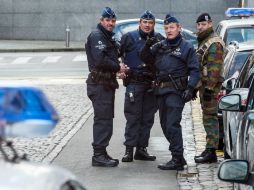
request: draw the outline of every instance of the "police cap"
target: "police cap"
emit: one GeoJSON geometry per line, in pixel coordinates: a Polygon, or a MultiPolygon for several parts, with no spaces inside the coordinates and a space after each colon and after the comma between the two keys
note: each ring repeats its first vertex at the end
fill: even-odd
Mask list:
{"type": "Polygon", "coordinates": [[[147,10],[141,15],[140,19],[141,17],[141,19],[150,20],[155,20],[155,18],[151,11],[147,10]]]}
{"type": "Polygon", "coordinates": [[[112,18],[110,19],[115,18],[116,18],[116,16],[113,10],[109,7],[105,7],[102,12],[101,16],[104,18],[112,18]]]}
{"type": "Polygon", "coordinates": [[[209,14],[207,13],[203,13],[197,18],[196,23],[206,21],[212,21],[212,20],[209,14]]]}
{"type": "Polygon", "coordinates": [[[179,21],[175,18],[177,17],[172,16],[169,14],[168,13],[165,17],[164,22],[165,25],[171,23],[179,23],[179,21]]]}

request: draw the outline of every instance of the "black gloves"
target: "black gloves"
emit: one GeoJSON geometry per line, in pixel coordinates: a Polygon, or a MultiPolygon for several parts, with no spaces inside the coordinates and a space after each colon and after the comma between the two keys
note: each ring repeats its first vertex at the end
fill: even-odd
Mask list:
{"type": "Polygon", "coordinates": [[[182,97],[185,103],[186,102],[187,102],[191,100],[193,96],[193,90],[195,90],[191,87],[189,87],[183,92],[182,97]]]}
{"type": "Polygon", "coordinates": [[[144,44],[148,47],[150,47],[159,41],[154,37],[152,37],[146,40],[146,44],[144,44]]]}
{"type": "Polygon", "coordinates": [[[207,88],[205,88],[203,95],[203,100],[206,101],[211,101],[213,97],[214,91],[207,88]]]}

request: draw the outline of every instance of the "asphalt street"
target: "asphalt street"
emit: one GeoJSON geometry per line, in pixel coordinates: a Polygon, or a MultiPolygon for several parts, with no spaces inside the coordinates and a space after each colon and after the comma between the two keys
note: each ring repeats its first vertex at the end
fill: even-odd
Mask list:
{"type": "MultiPolygon", "coordinates": [[[[53,162],[53,164],[59,165],[68,169],[81,178],[85,183],[88,189],[93,190],[107,190],[111,189],[134,190],[140,189],[151,190],[157,189],[164,190],[168,190],[170,189],[175,190],[179,189],[176,177],[176,171],[162,171],[157,168],[157,164],[168,161],[171,157],[168,148],[168,144],[161,131],[157,114],[155,124],[152,130],[150,141],[149,152],[157,156],[157,160],[153,162],[149,161],[135,161],[132,163],[124,163],[120,162],[119,166],[115,168],[107,168],[91,167],[92,148],[91,144],[92,140],[92,133],[93,115],[91,115],[77,134],[69,141],[67,145],[60,153],[53,162]]],[[[117,90],[116,96],[114,128],[113,136],[107,149],[110,155],[116,158],[121,159],[124,154],[125,148],[123,144],[124,140],[124,135],[125,119],[123,113],[124,87],[122,85],[119,90],[117,90]]]]}

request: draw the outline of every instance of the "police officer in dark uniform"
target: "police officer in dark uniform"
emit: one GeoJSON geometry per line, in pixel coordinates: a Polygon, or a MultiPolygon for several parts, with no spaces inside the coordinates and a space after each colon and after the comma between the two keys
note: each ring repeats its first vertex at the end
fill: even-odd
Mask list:
{"type": "Polygon", "coordinates": [[[123,162],[133,162],[133,149],[136,148],[134,159],[139,160],[145,160],[154,161],[156,157],[148,153],[146,148],[148,145],[150,135],[150,131],[154,122],[154,115],[157,110],[156,101],[153,91],[151,89],[152,82],[155,78],[155,68],[145,64],[139,57],[140,50],[144,46],[147,39],[154,38],[154,43],[164,39],[164,38],[161,34],[154,32],[155,18],[151,11],[147,10],[141,16],[138,29],[127,33],[121,38],[121,51],[123,62],[130,68],[124,81],[126,88],[124,110],[125,117],[127,121],[125,131],[125,140],[124,144],[126,147],[126,151],[124,156],[122,159],[123,162]]]}
{"type": "Polygon", "coordinates": [[[119,87],[116,78],[116,73],[123,71],[123,67],[119,64],[118,58],[119,54],[119,47],[116,42],[112,38],[114,34],[113,31],[116,21],[116,16],[112,9],[108,7],[105,7],[100,18],[100,22],[97,26],[96,30],[90,33],[87,39],[85,47],[88,60],[88,64],[90,73],[87,80],[87,94],[91,101],[94,109],[93,139],[92,145],[94,152],[92,159],[92,166],[96,166],[113,167],[118,165],[119,161],[110,157],[107,153],[106,148],[109,144],[112,135],[113,129],[114,105],[115,93],[115,89],[119,87]]]}
{"type": "Polygon", "coordinates": [[[159,165],[158,168],[164,170],[183,170],[186,163],[183,154],[184,151],[181,127],[180,123],[182,117],[182,113],[185,103],[191,100],[194,88],[200,79],[200,75],[199,66],[195,50],[191,44],[183,39],[181,35],[181,27],[177,19],[169,14],[167,14],[164,23],[164,27],[167,38],[166,39],[151,46],[148,41],[140,53],[141,57],[146,63],[151,62],[152,65],[155,60],[155,64],[157,72],[157,83],[155,91],[158,99],[160,120],[161,126],[164,134],[170,144],[169,149],[172,155],[172,159],[167,163],[159,165]]]}

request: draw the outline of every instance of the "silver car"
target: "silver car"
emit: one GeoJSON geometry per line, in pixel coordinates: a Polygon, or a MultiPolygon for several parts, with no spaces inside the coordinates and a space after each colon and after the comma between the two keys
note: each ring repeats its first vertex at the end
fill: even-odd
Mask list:
{"type": "Polygon", "coordinates": [[[248,176],[246,178],[242,178],[242,180],[237,180],[234,182],[245,183],[245,185],[239,184],[234,184],[235,189],[254,189],[250,186],[254,186],[254,180],[253,182],[254,172],[254,100],[254,85],[253,80],[249,89],[247,101],[245,106],[242,105],[241,95],[237,94],[232,94],[222,97],[219,103],[219,109],[230,112],[235,112],[239,114],[242,112],[242,115],[237,125],[238,129],[235,149],[236,151],[236,159],[243,160],[247,160],[249,165],[247,170],[248,176]]]}

